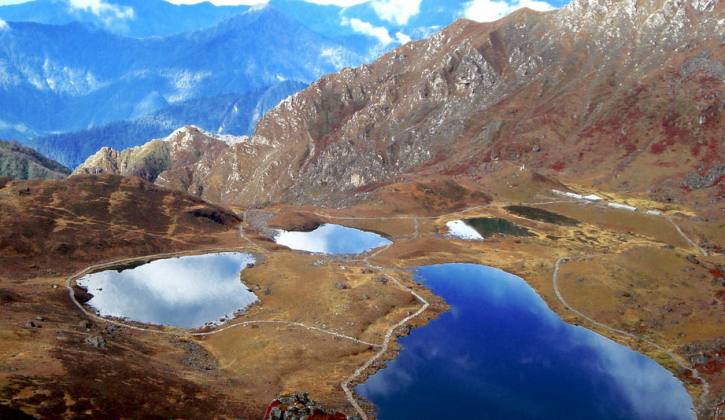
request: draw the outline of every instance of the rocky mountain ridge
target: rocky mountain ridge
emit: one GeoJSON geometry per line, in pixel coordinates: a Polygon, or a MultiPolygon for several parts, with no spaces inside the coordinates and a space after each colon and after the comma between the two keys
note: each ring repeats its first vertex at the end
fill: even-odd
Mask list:
{"type": "Polygon", "coordinates": [[[142,146],[133,147],[119,152],[109,147],[105,147],[89,158],[73,174],[111,174],[127,176],[137,176],[147,181],[170,188],[183,191],[199,196],[206,195],[205,190],[207,186],[205,176],[211,172],[216,160],[234,145],[247,141],[248,137],[216,136],[193,126],[187,126],[175,131],[166,138],[154,140],[142,146]]]}
{"type": "Polygon", "coordinates": [[[32,149],[21,145],[15,142],[0,141],[0,177],[7,177],[17,179],[62,179],[69,175],[71,171],[59,163],[49,159],[32,149]]]}
{"type": "Polygon", "coordinates": [[[248,141],[230,147],[218,156],[208,172],[198,174],[206,200],[250,206],[279,200],[337,205],[354,195],[400,179],[430,175],[472,178],[495,175],[496,162],[507,161],[568,181],[668,202],[677,201],[712,207],[723,194],[720,177],[707,175],[722,166],[724,127],[722,120],[725,76],[722,43],[725,38],[722,1],[578,0],[559,11],[540,13],[522,9],[496,22],[479,24],[462,19],[429,39],[399,47],[373,63],[325,77],[268,112],[248,141]],[[695,176],[714,179],[694,189],[684,181],[695,176]]]}

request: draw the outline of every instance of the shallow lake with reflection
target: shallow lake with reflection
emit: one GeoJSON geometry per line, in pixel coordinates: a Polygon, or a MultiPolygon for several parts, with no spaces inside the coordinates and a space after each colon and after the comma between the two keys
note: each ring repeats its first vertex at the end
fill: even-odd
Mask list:
{"type": "Polygon", "coordinates": [[[389,240],[378,234],[357,229],[334,224],[324,224],[311,231],[307,232],[276,230],[274,241],[291,249],[317,253],[337,255],[349,255],[361,253],[390,244],[389,240]]]}
{"type": "Polygon", "coordinates": [[[241,282],[240,273],[249,264],[255,262],[251,254],[228,252],[157,260],[132,268],[120,270],[107,270],[87,275],[77,281],[78,285],[85,287],[94,297],[86,303],[103,316],[117,317],[139,322],[187,328],[195,328],[220,323],[222,318],[229,319],[259,299],[241,282]]]}

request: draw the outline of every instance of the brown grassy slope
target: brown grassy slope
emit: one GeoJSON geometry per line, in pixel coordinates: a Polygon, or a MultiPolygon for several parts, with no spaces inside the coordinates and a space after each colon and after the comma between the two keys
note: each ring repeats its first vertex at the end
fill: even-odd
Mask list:
{"type": "Polygon", "coordinates": [[[0,417],[17,415],[16,408],[40,418],[140,418],[202,418],[212,413],[228,417],[248,417],[257,415],[258,408],[223,393],[225,382],[217,375],[184,364],[187,353],[177,337],[135,332],[128,329],[113,330],[101,323],[80,324],[86,318],[71,301],[64,286],[67,275],[90,264],[106,260],[181,250],[239,246],[238,218],[228,211],[185,194],[164,189],[136,178],[105,176],[79,176],[61,181],[1,181],[0,187],[0,417]],[[106,348],[95,348],[85,343],[87,337],[104,336],[108,343],[106,348]],[[32,319],[39,328],[28,328],[25,323],[32,319]]]}
{"type": "Polygon", "coordinates": [[[182,193],[164,189],[136,178],[107,176],[76,176],[63,181],[12,181],[0,186],[0,254],[0,275],[17,275],[25,277],[35,274],[66,274],[90,263],[112,258],[151,254],[213,245],[226,232],[235,232],[240,219],[228,211],[182,193]]]}

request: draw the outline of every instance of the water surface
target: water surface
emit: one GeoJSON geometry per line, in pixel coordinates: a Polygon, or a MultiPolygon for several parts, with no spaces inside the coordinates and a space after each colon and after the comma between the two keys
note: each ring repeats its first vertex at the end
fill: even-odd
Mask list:
{"type": "Polygon", "coordinates": [[[465,219],[465,223],[476,230],[479,233],[484,236],[499,235],[524,236],[534,236],[529,230],[510,221],[502,218],[480,217],[465,219]]]}
{"type": "Polygon", "coordinates": [[[86,303],[94,308],[100,315],[124,318],[139,322],[188,328],[198,328],[208,323],[217,324],[221,318],[230,318],[259,299],[241,282],[240,273],[248,264],[254,262],[254,256],[243,253],[218,253],[195,256],[189,256],[158,260],[127,269],[102,271],[82,277],[77,283],[86,288],[94,297],[86,303]]]}
{"type": "Polygon", "coordinates": [[[453,220],[446,223],[450,235],[456,238],[467,240],[482,240],[485,238],[475,228],[471,226],[463,220],[453,220]]]}
{"type": "Polygon", "coordinates": [[[378,234],[357,229],[333,224],[323,224],[313,231],[305,232],[277,230],[274,239],[276,243],[286,246],[291,249],[317,253],[342,255],[349,254],[357,254],[390,244],[389,240],[378,234]]]}
{"type": "Polygon", "coordinates": [[[468,264],[444,264],[417,269],[416,278],[449,303],[451,309],[425,326],[412,331],[411,335],[400,339],[402,350],[396,359],[356,388],[357,392],[378,406],[380,419],[439,419],[446,418],[511,419],[692,419],[692,402],[682,383],[654,361],[591,331],[564,323],[522,279],[493,268],[468,264]]]}
{"type": "Polygon", "coordinates": [[[579,221],[560,214],[539,208],[517,205],[504,207],[509,212],[528,219],[536,220],[548,223],[566,226],[578,226],[579,221]]]}

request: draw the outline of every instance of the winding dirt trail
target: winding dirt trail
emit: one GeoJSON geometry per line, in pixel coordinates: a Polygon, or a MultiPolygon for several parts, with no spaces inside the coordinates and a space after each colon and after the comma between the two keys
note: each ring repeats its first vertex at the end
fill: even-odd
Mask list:
{"type": "Polygon", "coordinates": [[[430,305],[427,300],[413,290],[405,286],[396,278],[386,273],[383,267],[375,265],[369,262],[369,259],[388,249],[392,243],[363,259],[368,268],[378,271],[389,280],[395,283],[399,288],[412,294],[422,305],[416,312],[406,317],[388,329],[384,337],[384,340],[380,350],[355,371],[352,375],[345,379],[341,384],[342,389],[351,405],[353,406],[360,417],[364,420],[368,420],[367,412],[359,405],[353,393],[350,388],[350,384],[359,377],[374,363],[385,355],[388,350],[394,334],[397,329],[402,327],[409,322],[420,315],[428,309],[430,305]]]}
{"type": "Polygon", "coordinates": [[[575,258],[569,257],[559,258],[555,263],[552,275],[552,286],[556,296],[559,301],[564,307],[589,323],[595,326],[613,333],[643,342],[652,347],[665,354],[679,366],[684,369],[689,371],[693,377],[697,379],[702,383],[703,391],[700,397],[699,408],[707,408],[707,400],[709,393],[709,384],[700,374],[696,369],[690,366],[672,351],[644,337],[607,325],[592,318],[570,305],[564,298],[558,286],[558,276],[562,264],[577,259],[582,259],[602,256],[599,254],[594,254],[575,258]]]}
{"type": "Polygon", "coordinates": [[[463,209],[456,211],[435,216],[425,216],[407,215],[389,216],[367,217],[343,216],[335,216],[315,211],[307,210],[300,210],[297,212],[312,214],[319,217],[335,220],[370,220],[374,221],[391,220],[436,220],[440,218],[453,216],[490,207],[490,205],[480,205],[463,209]]]}
{"type": "MultiPolygon", "coordinates": [[[[348,401],[362,419],[368,420],[368,415],[356,399],[350,385],[364,374],[374,363],[383,358],[388,351],[396,331],[423,313],[430,307],[430,303],[422,296],[385,271],[384,267],[373,264],[370,260],[391,247],[393,243],[378,249],[361,259],[350,261],[361,262],[367,267],[379,273],[401,289],[413,295],[421,305],[418,310],[388,328],[381,344],[372,343],[340,333],[301,323],[277,320],[260,320],[246,321],[228,325],[213,331],[194,333],[146,328],[101,317],[87,310],[75,297],[72,286],[77,279],[94,271],[129,262],[217,252],[249,252],[250,247],[257,252],[262,254],[270,251],[263,248],[245,235],[243,227],[247,224],[247,211],[244,211],[242,225],[240,229],[240,237],[250,245],[248,247],[198,250],[174,253],[157,254],[138,258],[131,258],[93,265],[69,277],[66,284],[71,301],[87,316],[102,322],[106,322],[130,329],[158,334],[163,334],[198,337],[210,336],[232,328],[256,324],[284,325],[324,334],[379,349],[376,353],[341,383],[341,387],[348,401]]],[[[563,297],[558,287],[558,277],[561,265],[571,259],[564,257],[556,260],[552,277],[552,284],[556,297],[565,308],[595,326],[615,334],[644,342],[667,355],[682,368],[687,370],[703,384],[703,392],[700,397],[700,406],[705,408],[710,386],[697,370],[687,365],[681,358],[671,351],[647,339],[597,321],[571,306],[563,297]]],[[[329,220],[368,220],[372,221],[395,220],[411,220],[414,232],[403,240],[420,239],[419,220],[435,220],[459,215],[489,207],[488,205],[480,205],[436,216],[409,216],[405,215],[372,217],[337,216],[309,210],[299,210],[299,212],[311,214],[329,220]]],[[[686,241],[705,256],[706,252],[690,239],[669,216],[663,216],[671,222],[686,241]]],[[[567,202],[572,200],[559,200],[567,202]]]]}
{"type": "Polygon", "coordinates": [[[684,239],[703,256],[708,256],[708,253],[695,242],[685,234],[678,224],[674,221],[672,217],[668,215],[662,216],[669,221],[675,228],[682,238],[684,239]]]}
{"type": "Polygon", "coordinates": [[[337,332],[297,322],[277,320],[254,320],[235,323],[207,332],[189,332],[182,330],[166,330],[139,326],[100,316],[89,310],[76,299],[73,286],[78,279],[91,273],[123,264],[149,260],[154,260],[177,257],[224,252],[249,252],[246,248],[216,248],[199,250],[157,254],[141,257],[129,258],[101,263],[87,267],[68,278],[65,285],[70,299],[80,311],[90,318],[103,323],[108,323],[132,330],[157,334],[184,337],[200,337],[211,336],[230,329],[256,324],[273,324],[305,329],[309,331],[317,332],[361,344],[377,348],[381,347],[381,344],[372,343],[337,332]]]}

